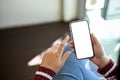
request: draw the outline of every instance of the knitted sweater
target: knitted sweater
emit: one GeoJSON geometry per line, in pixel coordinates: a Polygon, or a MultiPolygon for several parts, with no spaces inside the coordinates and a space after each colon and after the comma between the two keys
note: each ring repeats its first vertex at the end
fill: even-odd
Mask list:
{"type": "MultiPolygon", "coordinates": [[[[110,59],[109,63],[104,67],[102,69],[98,69],[98,73],[102,74],[104,76],[106,76],[104,77],[108,80],[116,80],[116,73],[117,67],[114,62],[110,59]]],[[[55,72],[50,69],[49,69],[45,67],[40,66],[39,68],[38,66],[38,69],[35,74],[34,80],[52,80],[52,78],[57,74],[55,72]]]]}

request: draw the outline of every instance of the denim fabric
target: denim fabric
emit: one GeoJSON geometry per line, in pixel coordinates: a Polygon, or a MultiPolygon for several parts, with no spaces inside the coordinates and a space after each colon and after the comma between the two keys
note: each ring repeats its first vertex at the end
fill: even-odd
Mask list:
{"type": "MultiPolygon", "coordinates": [[[[89,70],[86,66],[86,64],[89,60],[88,59],[84,59],[80,60],[76,59],[76,57],[74,53],[70,54],[70,55],[63,67],[57,74],[53,79],[54,80],[100,80],[100,76],[95,73],[95,72],[90,69],[89,70]]],[[[74,50],[70,48],[69,45],[70,44],[67,44],[63,52],[64,54],[64,52],[70,50],[68,51],[72,51],[74,50]]],[[[92,65],[93,68],[96,68],[96,66],[91,63],[88,65],[92,65]]]]}

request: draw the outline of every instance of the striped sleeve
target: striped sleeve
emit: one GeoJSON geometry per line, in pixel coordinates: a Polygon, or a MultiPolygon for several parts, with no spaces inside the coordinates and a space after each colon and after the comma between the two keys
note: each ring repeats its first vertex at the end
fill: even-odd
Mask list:
{"type": "Polygon", "coordinates": [[[107,78],[114,77],[116,76],[117,65],[114,63],[112,59],[110,59],[108,64],[104,67],[102,69],[98,69],[98,72],[107,78]]]}
{"type": "Polygon", "coordinates": [[[38,66],[38,69],[35,73],[35,75],[34,80],[53,80],[51,79],[55,76],[55,72],[50,69],[49,69],[45,67],[40,66],[39,68],[38,66]]]}

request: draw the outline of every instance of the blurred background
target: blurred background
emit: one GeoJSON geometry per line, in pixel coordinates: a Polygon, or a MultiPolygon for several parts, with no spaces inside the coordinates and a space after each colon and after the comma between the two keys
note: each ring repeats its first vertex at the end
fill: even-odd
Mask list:
{"type": "Polygon", "coordinates": [[[38,66],[33,66],[31,67],[26,64],[32,59],[32,58],[41,53],[41,51],[42,51],[48,47],[58,38],[69,32],[69,22],[76,20],[81,20],[86,19],[89,21],[89,25],[92,33],[94,33],[101,43],[105,49],[107,55],[112,58],[116,63],[117,61],[118,54],[118,50],[120,47],[120,0],[0,0],[0,76],[1,80],[33,80],[35,71],[36,71],[37,67],[38,66]]]}

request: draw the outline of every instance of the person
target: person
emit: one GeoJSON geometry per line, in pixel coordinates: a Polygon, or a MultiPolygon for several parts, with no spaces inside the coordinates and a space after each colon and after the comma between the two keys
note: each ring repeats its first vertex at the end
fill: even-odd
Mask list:
{"type": "MultiPolygon", "coordinates": [[[[62,42],[53,46],[52,46],[43,53],[45,53],[43,57],[42,63],[41,64],[36,72],[35,76],[35,80],[49,80],[53,79],[54,80],[59,78],[59,80],[61,79],[62,80],[64,79],[64,75],[66,75],[66,74],[64,74],[61,76],[57,75],[63,70],[63,71],[65,70],[69,72],[71,70],[68,70],[70,66],[65,68],[61,68],[64,67],[64,66],[71,56],[71,55],[75,55],[70,53],[73,53],[67,50],[62,56],[62,53],[66,44],[69,39],[69,36],[67,36],[62,42]]],[[[98,72],[105,76],[108,80],[114,80],[116,76],[115,71],[116,73],[116,66],[114,62],[110,58],[106,56],[104,51],[101,45],[95,36],[92,33],[91,38],[92,36],[93,47],[95,55],[94,57],[90,58],[91,61],[99,67],[98,70],[98,72]]],[[[77,76],[70,75],[72,74],[67,74],[67,77],[68,75],[69,77],[70,78],[65,80],[98,80],[100,79],[97,79],[97,76],[96,79],[93,79],[91,76],[93,76],[91,75],[95,73],[93,73],[88,71],[86,72],[85,70],[85,72],[80,69],[85,67],[81,66],[79,70],[78,67],[79,69],[78,65],[72,67],[78,70],[77,71],[77,73],[73,69],[72,72],[75,73],[77,74],[74,74],[77,76]],[[89,77],[87,76],[88,78],[83,78],[83,75],[85,75],[88,74],[89,76],[89,77]],[[78,71],[82,71],[83,73],[84,74],[80,74],[78,73],[82,73],[78,71]],[[90,79],[89,79],[90,76],[91,77],[92,78],[90,79]],[[75,77],[78,76],[80,77],[75,77]]],[[[78,63],[79,61],[74,58],[72,59],[72,63],[66,64],[68,65],[73,64],[77,62],[78,63]]],[[[73,48],[74,46],[73,41],[70,41],[70,47],[73,48]]],[[[82,65],[83,65],[84,61],[83,59],[83,63],[80,63],[79,66],[82,65]]],[[[95,78],[95,75],[94,77],[95,78]]]]}

